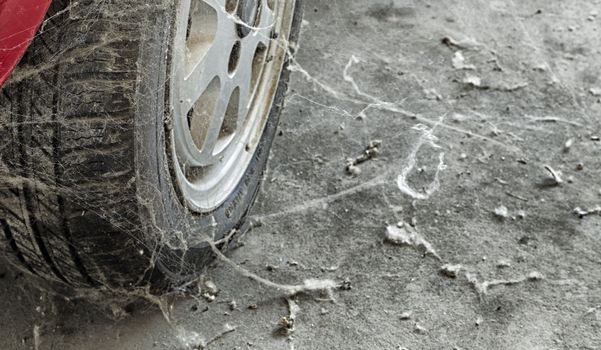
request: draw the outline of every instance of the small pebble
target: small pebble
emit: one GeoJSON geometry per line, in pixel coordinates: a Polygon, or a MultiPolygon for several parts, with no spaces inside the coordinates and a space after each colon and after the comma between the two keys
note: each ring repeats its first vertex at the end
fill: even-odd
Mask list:
{"type": "Polygon", "coordinates": [[[348,279],[344,279],[340,285],[339,288],[341,290],[351,290],[352,288],[352,282],[348,279]]]}
{"type": "Polygon", "coordinates": [[[504,259],[499,259],[496,264],[497,268],[507,268],[511,266],[510,260],[502,258],[504,259]]]}
{"type": "Polygon", "coordinates": [[[204,287],[203,289],[208,293],[212,295],[214,295],[218,293],[218,289],[214,282],[210,281],[211,280],[206,280],[204,283],[204,287]]]}
{"type": "Polygon", "coordinates": [[[564,145],[564,152],[568,152],[571,148],[574,142],[574,140],[575,139],[571,138],[567,140],[564,145]]]}
{"type": "Polygon", "coordinates": [[[508,217],[508,209],[504,206],[502,205],[494,209],[494,214],[498,217],[504,219],[508,217]]]}
{"type": "Polygon", "coordinates": [[[426,328],[422,326],[418,323],[415,323],[414,328],[415,333],[422,334],[424,334],[428,332],[426,328]]]}
{"type": "Polygon", "coordinates": [[[594,96],[601,96],[601,88],[593,88],[589,89],[590,94],[594,96]]]}
{"type": "Polygon", "coordinates": [[[360,168],[354,165],[349,165],[346,170],[347,170],[347,173],[351,175],[356,176],[360,175],[361,173],[362,172],[360,168]]]}
{"type": "Polygon", "coordinates": [[[531,272],[527,275],[527,279],[531,281],[543,280],[544,278],[544,277],[540,272],[534,271],[532,272],[531,272]]]}
{"type": "Polygon", "coordinates": [[[417,219],[416,217],[412,217],[411,220],[410,224],[412,227],[416,227],[417,225],[417,219]]]}
{"type": "Polygon", "coordinates": [[[446,264],[442,266],[441,266],[440,270],[442,274],[448,277],[452,278],[456,278],[458,274],[463,268],[463,266],[459,264],[454,265],[450,264],[446,264]]]}
{"type": "Polygon", "coordinates": [[[466,76],[462,81],[464,84],[469,85],[476,87],[480,87],[482,86],[482,82],[480,77],[474,76],[466,76]]]}
{"type": "Polygon", "coordinates": [[[407,320],[411,319],[412,315],[412,312],[408,311],[405,312],[404,312],[400,315],[400,319],[403,320],[407,320]]]}

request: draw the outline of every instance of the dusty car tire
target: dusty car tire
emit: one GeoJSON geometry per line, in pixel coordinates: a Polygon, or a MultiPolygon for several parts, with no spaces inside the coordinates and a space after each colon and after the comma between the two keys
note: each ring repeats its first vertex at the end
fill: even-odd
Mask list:
{"type": "MultiPolygon", "coordinates": [[[[176,180],[177,167],[181,165],[174,152],[173,119],[170,103],[173,42],[178,2],[160,0],[141,2],[137,0],[111,1],[106,2],[55,0],[40,33],[35,39],[20,66],[0,92],[0,116],[3,139],[0,146],[0,202],[1,250],[15,265],[43,278],[77,287],[96,287],[119,290],[151,287],[156,290],[185,281],[211,257],[205,237],[218,241],[241,225],[256,195],[283,103],[288,80],[286,53],[282,56],[272,95],[272,100],[261,128],[261,136],[245,151],[251,153],[235,186],[224,200],[207,210],[199,210],[188,205],[176,180]]],[[[295,47],[300,23],[301,6],[299,1],[282,1],[293,9],[282,30],[270,34],[273,44],[289,47],[288,54],[295,47]]]]}

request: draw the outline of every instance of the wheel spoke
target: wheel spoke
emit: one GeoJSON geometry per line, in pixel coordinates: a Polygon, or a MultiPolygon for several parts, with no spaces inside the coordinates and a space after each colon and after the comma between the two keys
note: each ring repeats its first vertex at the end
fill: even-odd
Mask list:
{"type": "Polygon", "coordinates": [[[216,106],[213,114],[207,125],[207,129],[206,136],[202,144],[201,155],[204,164],[213,164],[218,161],[218,154],[214,154],[219,137],[223,126],[230,100],[235,88],[236,87],[230,84],[226,84],[221,89],[220,96],[216,103],[216,106]]]}
{"type": "Polygon", "coordinates": [[[224,44],[214,44],[209,50],[203,60],[196,65],[192,72],[182,79],[179,91],[181,111],[185,115],[190,111],[215,77],[224,78],[224,74],[222,74],[223,67],[224,48],[224,44]]]}
{"type": "MultiPolygon", "coordinates": [[[[216,35],[211,46],[201,60],[190,63],[191,72],[182,74],[183,82],[181,85],[180,92],[182,108],[182,112],[186,113],[191,109],[202,94],[212,79],[217,75],[222,81],[227,79],[228,69],[227,58],[230,54],[233,47],[237,40],[237,36],[234,22],[223,10],[219,9],[217,13],[217,22],[216,35]]],[[[212,6],[222,6],[223,1],[207,0],[206,3],[212,6]]]]}
{"type": "Polygon", "coordinates": [[[257,69],[260,67],[254,67],[255,56],[260,43],[261,45],[268,46],[271,39],[271,35],[273,15],[266,2],[267,1],[263,1],[262,8],[257,26],[253,31],[242,40],[239,66],[244,69],[238,69],[232,79],[235,85],[240,88],[239,113],[237,123],[238,128],[243,128],[245,124],[245,120],[249,111],[253,92],[252,79],[253,69],[257,69]]]}
{"type": "Polygon", "coordinates": [[[214,8],[216,11],[221,12],[226,12],[225,6],[226,4],[226,0],[202,0],[210,6],[214,8]]]}

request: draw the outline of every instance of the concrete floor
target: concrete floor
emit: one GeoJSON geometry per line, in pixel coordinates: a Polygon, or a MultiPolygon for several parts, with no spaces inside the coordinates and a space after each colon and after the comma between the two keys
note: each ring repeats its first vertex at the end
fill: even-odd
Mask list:
{"type": "Polygon", "coordinates": [[[601,0],[543,0],[521,1],[450,0],[429,2],[418,0],[330,1],[308,0],[298,62],[307,74],[295,72],[260,198],[253,213],[254,221],[263,223],[241,239],[245,244],[228,255],[249,270],[280,283],[299,283],[311,277],[351,282],[352,289],[335,291],[333,303],[313,294],[298,296],[294,331],[289,338],[278,333],[280,319],[290,314],[282,294],[243,277],[220,262],[207,272],[220,290],[215,301],[187,298],[172,301],[169,323],[157,307],[136,307],[128,317],[116,320],[106,309],[80,301],[68,301],[32,290],[24,279],[4,269],[0,281],[0,349],[27,349],[43,349],[178,349],[212,339],[229,326],[236,329],[209,343],[211,349],[601,349],[601,215],[593,214],[579,219],[573,208],[592,209],[601,202],[601,0]],[[441,258],[423,254],[423,247],[384,242],[388,226],[404,220],[407,232],[417,232],[441,258]],[[380,156],[359,165],[360,174],[348,175],[345,170],[346,158],[356,158],[375,140],[381,140],[380,156]],[[561,173],[562,184],[551,187],[547,167],[561,173]],[[460,269],[440,273],[443,264],[461,265],[460,269]],[[238,308],[230,311],[231,300],[235,300],[238,308]]]}

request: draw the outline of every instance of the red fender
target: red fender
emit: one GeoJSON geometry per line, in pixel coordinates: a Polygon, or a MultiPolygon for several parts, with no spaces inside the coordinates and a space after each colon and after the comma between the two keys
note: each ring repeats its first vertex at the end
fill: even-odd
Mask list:
{"type": "Polygon", "coordinates": [[[23,56],[26,50],[33,39],[42,23],[52,0],[0,0],[0,88],[23,56]]]}

